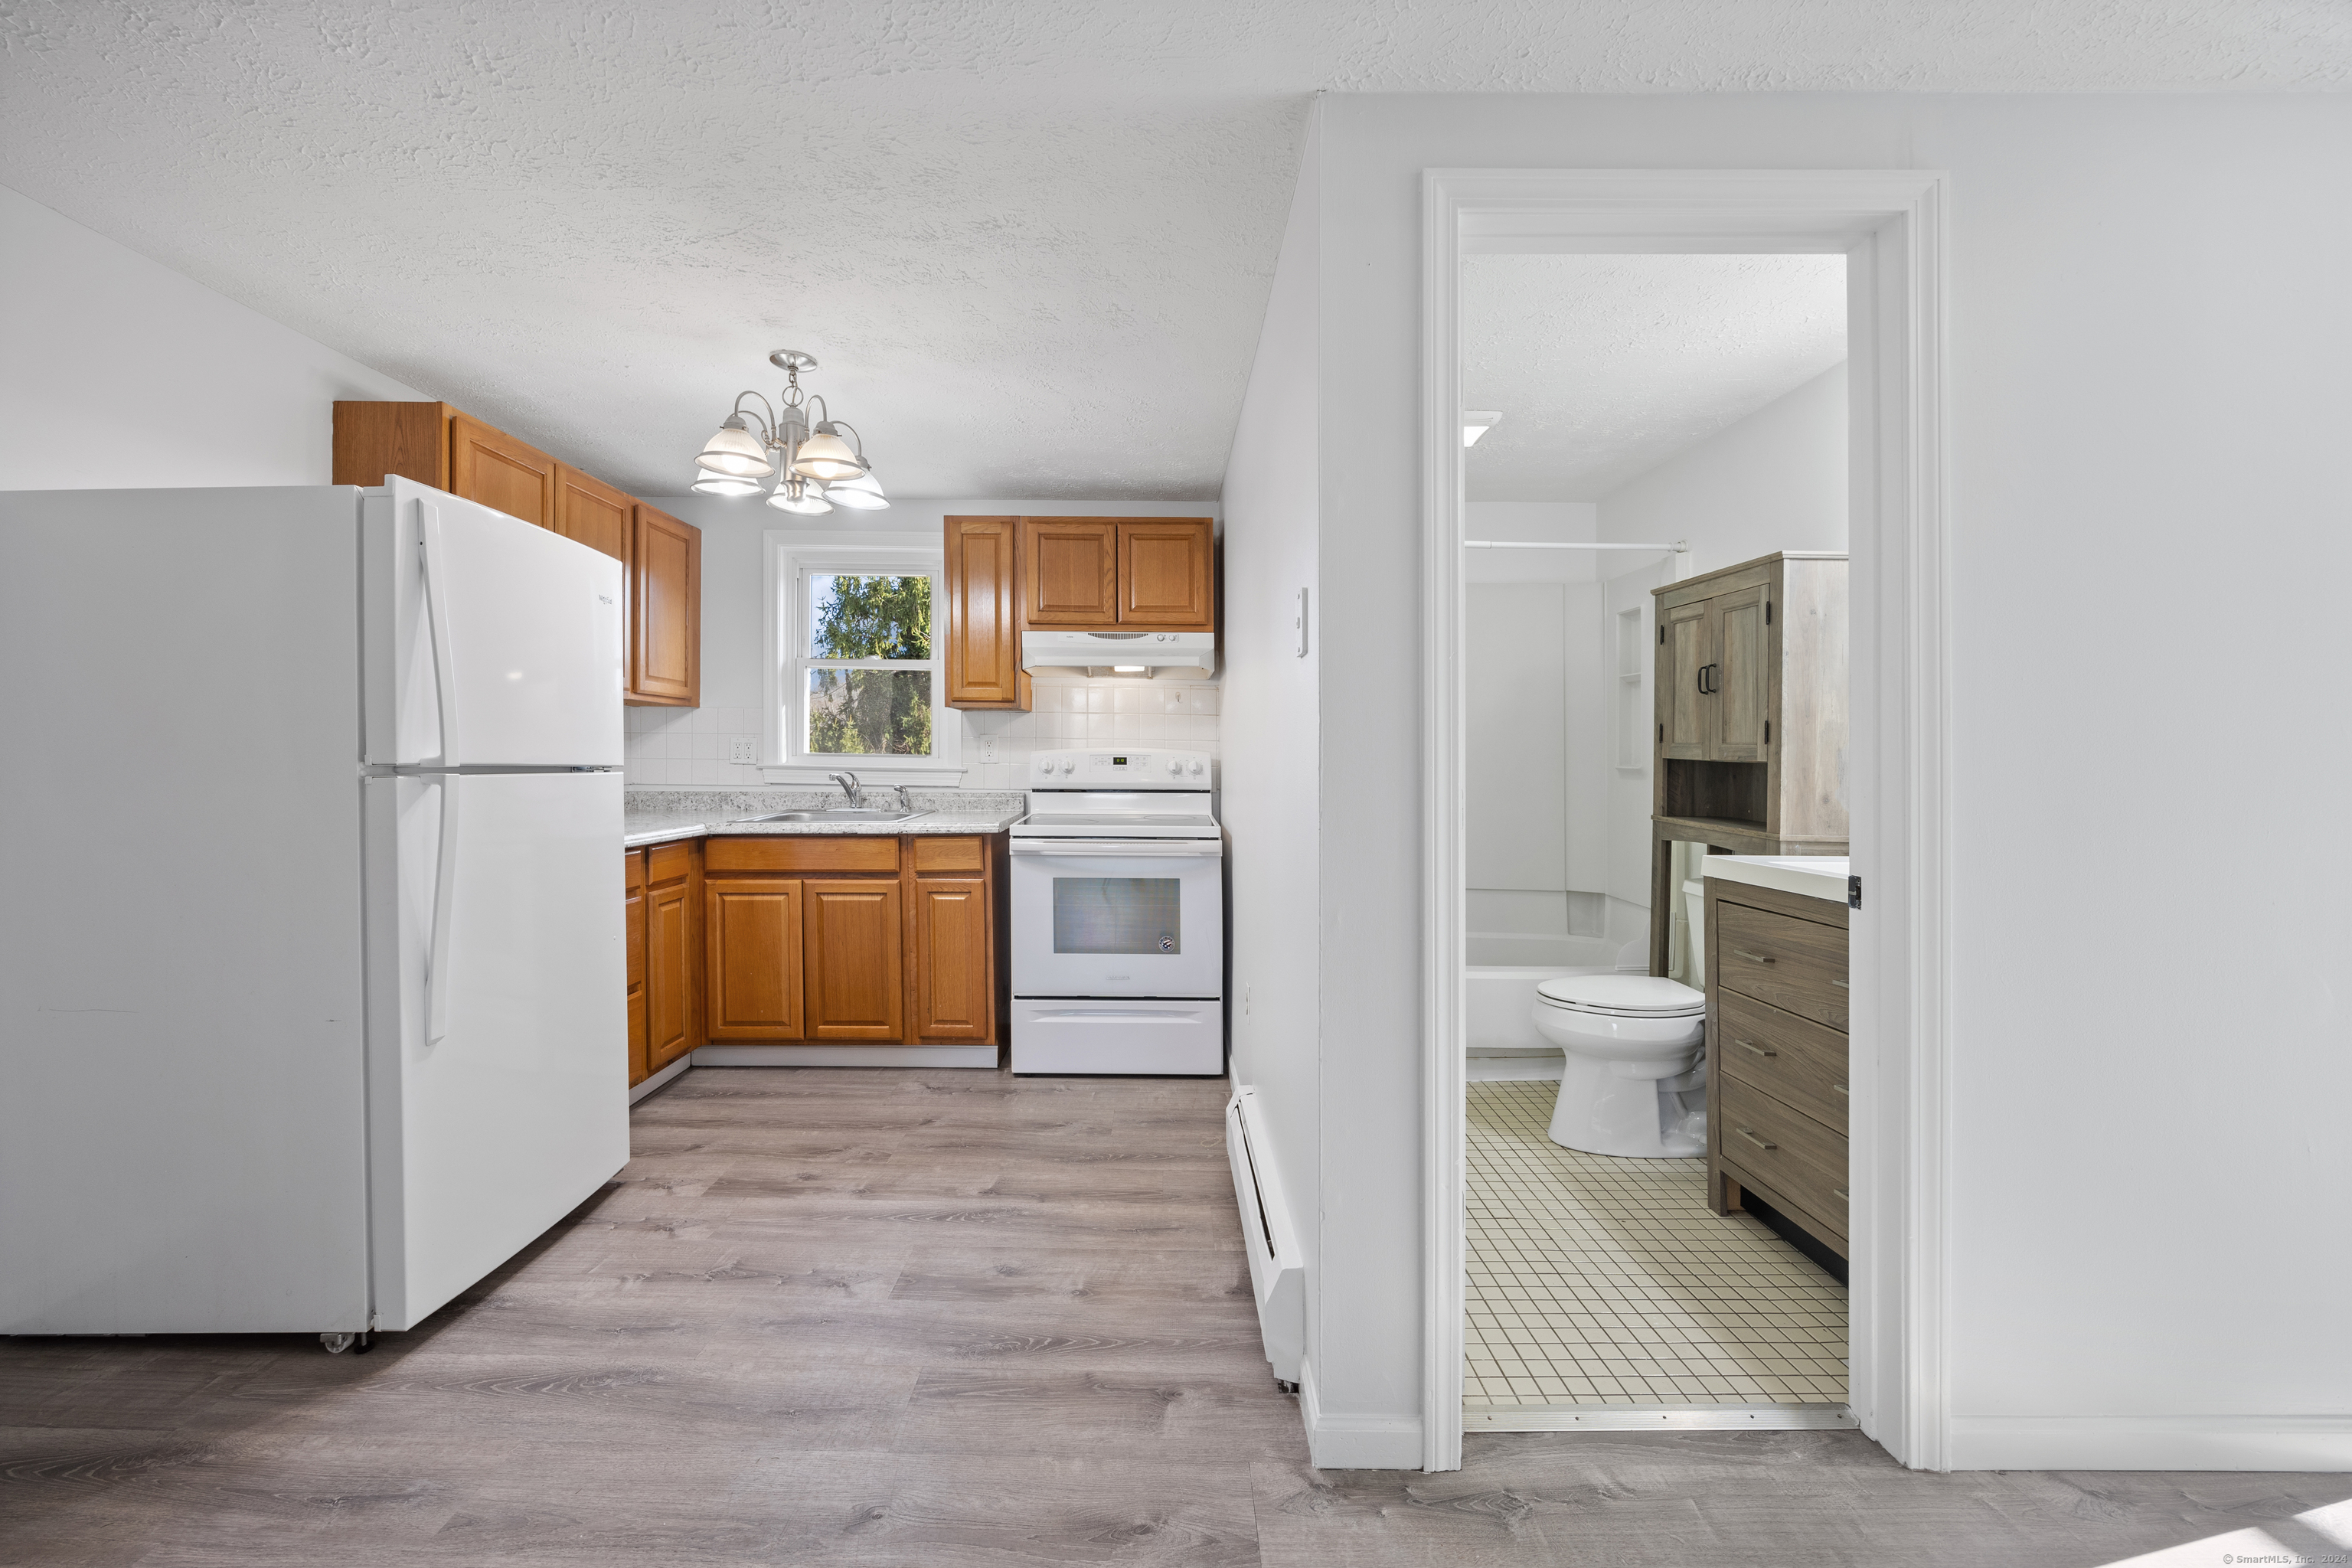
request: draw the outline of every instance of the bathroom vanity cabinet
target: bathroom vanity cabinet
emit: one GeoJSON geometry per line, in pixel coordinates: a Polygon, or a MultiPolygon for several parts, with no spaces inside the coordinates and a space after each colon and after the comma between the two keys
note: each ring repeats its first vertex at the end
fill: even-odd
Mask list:
{"type": "Polygon", "coordinates": [[[1655,647],[1651,973],[1667,974],[1675,895],[1669,844],[1693,841],[1734,855],[1842,855],[1847,851],[1847,557],[1788,551],[1655,588],[1655,647]]]}
{"type": "Polygon", "coordinates": [[[1847,908],[1832,898],[1802,895],[1710,873],[1706,881],[1705,919],[1709,1071],[1707,1156],[1709,1205],[1717,1215],[1738,1211],[1750,1192],[1843,1257],[1849,1256],[1849,1077],[1847,908]]]}

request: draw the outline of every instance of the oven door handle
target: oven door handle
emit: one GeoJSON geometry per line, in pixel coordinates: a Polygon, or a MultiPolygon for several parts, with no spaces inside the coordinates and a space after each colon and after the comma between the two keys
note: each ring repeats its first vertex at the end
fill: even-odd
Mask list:
{"type": "Polygon", "coordinates": [[[1084,858],[1222,858],[1223,845],[1220,839],[1036,839],[1012,837],[1009,847],[1012,854],[1084,858]]]}

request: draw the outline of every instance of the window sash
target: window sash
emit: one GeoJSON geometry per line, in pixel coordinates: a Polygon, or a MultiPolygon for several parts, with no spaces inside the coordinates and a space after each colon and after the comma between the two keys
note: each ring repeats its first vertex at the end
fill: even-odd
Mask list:
{"type": "Polygon", "coordinates": [[[943,562],[938,555],[907,555],[886,550],[874,555],[830,550],[794,556],[790,563],[791,600],[787,635],[789,650],[778,718],[785,744],[780,748],[782,765],[808,767],[863,762],[877,768],[908,765],[948,772],[961,770],[945,742],[956,713],[946,706],[941,619],[943,562]],[[809,745],[813,712],[809,690],[811,671],[866,669],[926,671],[931,675],[932,749],[927,753],[815,752],[809,745]],[[932,657],[927,659],[837,658],[813,653],[816,613],[812,579],[822,576],[920,576],[929,584],[933,617],[932,657]]]}

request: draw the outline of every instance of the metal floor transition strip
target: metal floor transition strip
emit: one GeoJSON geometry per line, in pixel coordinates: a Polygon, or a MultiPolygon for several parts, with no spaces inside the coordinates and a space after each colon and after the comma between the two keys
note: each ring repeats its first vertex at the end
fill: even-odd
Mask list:
{"type": "Polygon", "coordinates": [[[1847,1405],[1819,1404],[1746,1404],[1574,1405],[1465,1404],[1464,1432],[1612,1431],[1657,1430],[1811,1430],[1856,1428],[1859,1423],[1847,1405]]]}

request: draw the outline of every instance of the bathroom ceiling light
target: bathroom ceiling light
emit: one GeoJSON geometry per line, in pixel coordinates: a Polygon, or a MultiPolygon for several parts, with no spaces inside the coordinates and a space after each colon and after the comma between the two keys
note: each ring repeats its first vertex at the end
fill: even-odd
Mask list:
{"type": "Polygon", "coordinates": [[[1462,415],[1462,429],[1463,444],[1465,448],[1475,446],[1481,437],[1503,418],[1501,412],[1490,411],[1465,410],[1462,415]]]}
{"type": "MultiPolygon", "coordinates": [[[[831,418],[823,397],[805,395],[798,383],[800,373],[816,368],[816,359],[802,351],[783,348],[770,354],[771,363],[786,373],[788,384],[774,405],[757,391],[740,393],[733,410],[697,458],[698,468],[710,475],[745,480],[781,475],[769,503],[782,510],[805,515],[829,511],[824,484],[865,480],[866,500],[843,500],[843,504],[860,510],[878,510],[888,506],[862,451],[862,438],[853,426],[831,418]],[[745,400],[757,400],[759,409],[747,408],[745,400]],[[810,409],[817,416],[812,427],[810,409]]],[[[746,495],[761,487],[735,488],[698,481],[694,490],[703,494],[746,495]]]]}

